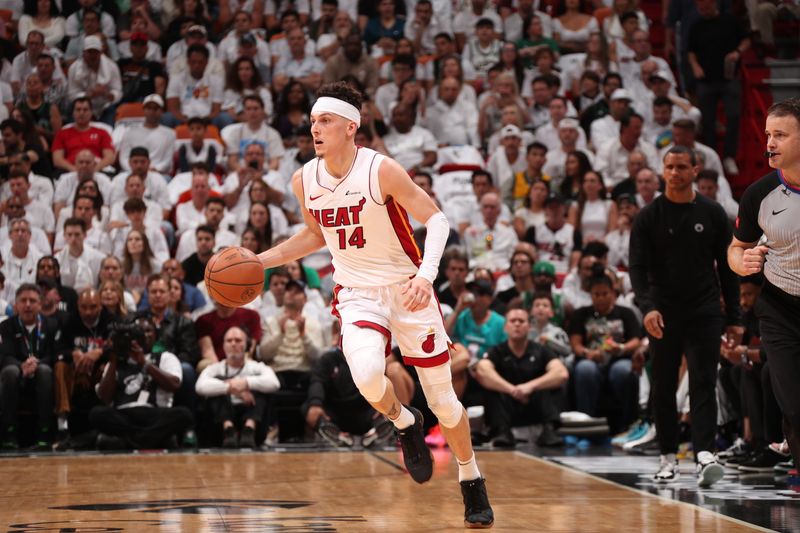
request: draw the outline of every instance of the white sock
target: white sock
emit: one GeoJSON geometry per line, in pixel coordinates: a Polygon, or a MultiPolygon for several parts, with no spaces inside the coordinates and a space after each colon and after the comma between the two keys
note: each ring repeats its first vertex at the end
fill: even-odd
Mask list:
{"type": "Polygon", "coordinates": [[[671,464],[675,464],[677,463],[677,459],[676,454],[672,453],[670,454],[665,454],[660,456],[660,458],[662,463],[666,462],[671,464]]]}
{"type": "Polygon", "coordinates": [[[57,427],[58,431],[64,431],[68,429],[68,420],[66,416],[64,415],[59,415],[57,419],[57,427]]]}
{"type": "Polygon", "coordinates": [[[405,407],[406,406],[401,405],[401,410],[399,415],[394,419],[388,418],[394,424],[397,429],[404,429],[410,426],[415,423],[415,418],[413,414],[410,410],[405,407]]]}
{"type": "Polygon", "coordinates": [[[472,480],[479,479],[481,475],[479,471],[474,453],[468,461],[464,462],[457,460],[459,471],[459,482],[467,480],[472,480]]]}

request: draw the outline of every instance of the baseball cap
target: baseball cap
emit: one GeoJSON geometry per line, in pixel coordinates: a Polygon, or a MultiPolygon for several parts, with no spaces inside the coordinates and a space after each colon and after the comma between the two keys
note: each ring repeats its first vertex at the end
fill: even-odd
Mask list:
{"type": "Polygon", "coordinates": [[[207,31],[205,27],[204,26],[195,24],[190,27],[187,31],[187,35],[193,33],[200,33],[205,37],[207,37],[207,31]]]}
{"type": "Polygon", "coordinates": [[[546,199],[544,203],[545,206],[555,203],[562,205],[565,203],[563,197],[556,193],[551,193],[546,199]]]}
{"type": "Polygon", "coordinates": [[[251,32],[246,32],[240,37],[239,42],[240,45],[255,45],[257,41],[255,35],[251,32]]]}
{"type": "Polygon", "coordinates": [[[300,280],[291,279],[286,283],[286,287],[287,291],[290,287],[293,287],[298,289],[302,291],[305,291],[306,285],[304,281],[300,280]]]}
{"type": "Polygon", "coordinates": [[[84,38],[84,42],[83,49],[86,50],[95,50],[102,51],[103,47],[102,42],[98,36],[91,35],[84,38]]]}
{"type": "Polygon", "coordinates": [[[547,275],[551,277],[555,277],[556,273],[555,268],[553,264],[547,261],[539,261],[533,265],[533,275],[547,275]]]}
{"type": "Polygon", "coordinates": [[[615,89],[610,98],[611,101],[618,100],[624,100],[633,101],[633,99],[630,92],[623,88],[615,89]]]}
{"type": "Polygon", "coordinates": [[[670,73],[662,69],[661,69],[651,74],[649,78],[651,81],[655,79],[660,79],[666,81],[671,81],[671,77],[670,73]]]}
{"type": "Polygon", "coordinates": [[[131,34],[130,39],[131,42],[148,42],[149,38],[147,34],[143,32],[135,32],[131,34]]]}
{"type": "Polygon", "coordinates": [[[480,296],[494,296],[494,291],[489,281],[482,279],[472,281],[466,284],[466,288],[470,291],[475,293],[480,296]]]}
{"type": "Polygon", "coordinates": [[[623,203],[623,202],[627,202],[634,205],[636,204],[636,201],[635,196],[629,193],[621,193],[616,199],[616,203],[619,205],[623,203]]]}
{"type": "Polygon", "coordinates": [[[505,126],[500,130],[500,138],[504,139],[508,137],[516,137],[521,138],[521,131],[517,125],[509,124],[505,126]]]}
{"type": "Polygon", "coordinates": [[[164,102],[161,96],[157,94],[149,94],[143,101],[143,107],[151,103],[154,103],[163,109],[164,107],[164,102]]]}
{"type": "Polygon", "coordinates": [[[566,129],[570,128],[575,129],[579,129],[580,125],[579,121],[575,118],[569,117],[565,117],[560,120],[558,124],[558,129],[566,129]]]}

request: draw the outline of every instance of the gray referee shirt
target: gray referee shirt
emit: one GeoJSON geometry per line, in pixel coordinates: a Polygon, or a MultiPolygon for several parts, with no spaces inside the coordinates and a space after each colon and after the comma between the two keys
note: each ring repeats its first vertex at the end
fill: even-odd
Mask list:
{"type": "Polygon", "coordinates": [[[764,267],[765,278],[772,284],[789,294],[800,297],[800,190],[788,184],[780,171],[776,170],[765,176],[748,187],[741,200],[734,230],[734,236],[739,240],[746,243],[755,243],[765,236],[766,240],[765,244],[769,249],[764,267]]]}

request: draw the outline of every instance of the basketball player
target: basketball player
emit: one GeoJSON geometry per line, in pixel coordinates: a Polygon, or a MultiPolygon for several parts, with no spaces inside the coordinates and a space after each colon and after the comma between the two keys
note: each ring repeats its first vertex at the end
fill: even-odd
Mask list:
{"type": "Polygon", "coordinates": [[[728,260],[732,270],[745,277],[763,270],[766,280],[755,308],[761,332],[761,339],[769,361],[771,381],[778,402],[783,414],[783,430],[790,447],[795,467],[800,465],[800,339],[800,241],[797,236],[800,232],[800,98],[796,97],[771,105],[766,121],[767,154],[771,168],[776,169],[748,187],[741,200],[733,238],[728,251],[728,260]]]}
{"type": "Polygon", "coordinates": [[[333,305],[342,325],[342,348],[357,388],[367,401],[396,425],[407,469],[413,480],[422,484],[432,477],[432,456],[424,441],[422,414],[418,410],[401,404],[384,372],[385,358],[390,352],[391,338],[394,334],[407,364],[415,365],[426,397],[458,462],[460,484],[465,506],[465,526],[472,528],[487,528],[493,525],[493,514],[471,445],[468,418],[453,389],[450,370],[449,341],[432,287],[449,231],[448,221],[429,197],[396,161],[353,143],[360,124],[361,95],[342,81],[324,85],[311,112],[312,132],[316,157],[293,174],[292,186],[307,226],[287,241],[259,255],[265,270],[301,258],[326,244],[333,257],[335,287],[333,305]],[[407,212],[427,227],[424,259],[414,242],[407,212]]]}

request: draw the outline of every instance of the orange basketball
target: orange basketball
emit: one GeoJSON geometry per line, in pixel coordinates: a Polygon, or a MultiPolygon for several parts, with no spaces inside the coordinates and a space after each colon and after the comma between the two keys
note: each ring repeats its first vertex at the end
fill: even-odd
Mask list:
{"type": "Polygon", "coordinates": [[[264,270],[261,262],[253,252],[241,247],[231,247],[223,250],[214,255],[208,262],[205,271],[205,283],[209,294],[216,302],[229,307],[236,307],[244,305],[252,301],[261,294],[264,283],[264,270]]]}

